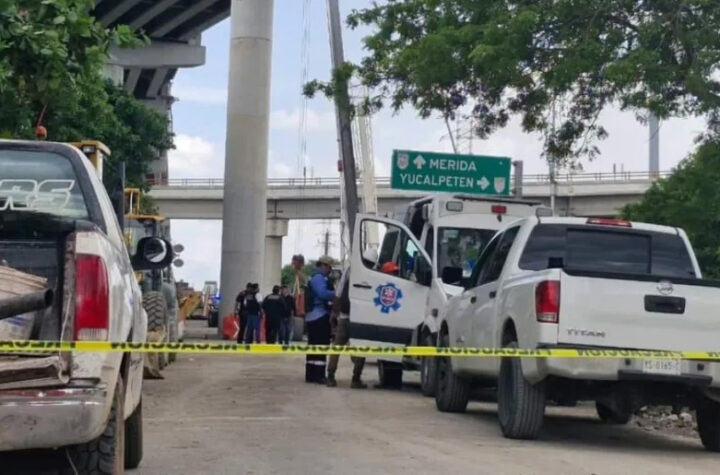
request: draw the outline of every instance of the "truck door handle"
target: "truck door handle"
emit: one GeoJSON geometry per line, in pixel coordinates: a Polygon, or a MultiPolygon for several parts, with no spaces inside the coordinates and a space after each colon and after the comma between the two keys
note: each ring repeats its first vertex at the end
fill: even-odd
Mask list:
{"type": "Polygon", "coordinates": [[[363,283],[353,284],[353,287],[358,288],[367,289],[371,289],[372,287],[371,285],[365,282],[361,282],[363,283]]]}
{"type": "Polygon", "coordinates": [[[494,299],[496,296],[496,291],[493,291],[489,292],[489,298],[494,299]]]}

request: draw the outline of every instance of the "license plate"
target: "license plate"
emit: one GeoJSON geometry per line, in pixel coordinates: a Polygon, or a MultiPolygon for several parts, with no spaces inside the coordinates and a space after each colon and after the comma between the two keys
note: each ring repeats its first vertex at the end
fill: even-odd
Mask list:
{"type": "Polygon", "coordinates": [[[643,363],[642,372],[648,374],[677,375],[681,375],[681,360],[675,359],[652,359],[650,360],[644,360],[643,363]]]}

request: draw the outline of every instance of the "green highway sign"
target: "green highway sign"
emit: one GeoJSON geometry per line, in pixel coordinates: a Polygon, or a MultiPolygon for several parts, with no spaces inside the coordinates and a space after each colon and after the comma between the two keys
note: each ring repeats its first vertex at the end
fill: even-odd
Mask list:
{"type": "Polygon", "coordinates": [[[510,195],[510,176],[511,162],[510,158],[500,157],[450,154],[401,150],[394,150],[392,160],[391,188],[396,189],[491,195],[510,195]]]}

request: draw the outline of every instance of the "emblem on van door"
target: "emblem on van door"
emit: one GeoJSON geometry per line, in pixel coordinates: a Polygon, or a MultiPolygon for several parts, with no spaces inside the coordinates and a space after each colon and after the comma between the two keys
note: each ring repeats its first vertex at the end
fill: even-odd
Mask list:
{"type": "Polygon", "coordinates": [[[657,289],[661,295],[668,295],[672,294],[674,290],[674,286],[671,282],[666,280],[661,280],[663,281],[658,282],[657,289]]]}
{"type": "Polygon", "coordinates": [[[392,283],[388,283],[377,286],[376,290],[378,296],[374,298],[374,305],[380,307],[380,312],[386,314],[390,312],[390,310],[397,311],[401,306],[399,301],[403,296],[402,291],[392,283]]]}

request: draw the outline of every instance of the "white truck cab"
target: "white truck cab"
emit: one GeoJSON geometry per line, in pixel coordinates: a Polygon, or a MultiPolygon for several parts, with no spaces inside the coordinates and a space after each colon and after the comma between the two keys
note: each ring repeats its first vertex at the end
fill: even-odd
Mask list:
{"type": "MultiPolygon", "coordinates": [[[[536,202],[499,198],[484,198],[466,195],[433,195],[413,202],[399,212],[394,219],[359,214],[356,223],[351,262],[351,335],[354,343],[396,346],[435,346],[441,313],[450,297],[462,292],[461,280],[469,277],[480,253],[498,229],[517,219],[533,215],[540,204],[536,202]]],[[[435,377],[433,359],[414,360],[406,358],[402,361],[382,358],[379,362],[380,383],[389,386],[401,385],[403,369],[422,369],[423,394],[434,395],[435,377]]]]}

